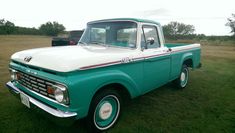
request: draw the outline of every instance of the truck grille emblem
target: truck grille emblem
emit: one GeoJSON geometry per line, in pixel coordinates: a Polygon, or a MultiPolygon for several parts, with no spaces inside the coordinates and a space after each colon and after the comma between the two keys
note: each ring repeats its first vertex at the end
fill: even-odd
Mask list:
{"type": "Polygon", "coordinates": [[[25,62],[29,62],[32,58],[32,56],[26,56],[24,59],[25,62]]]}

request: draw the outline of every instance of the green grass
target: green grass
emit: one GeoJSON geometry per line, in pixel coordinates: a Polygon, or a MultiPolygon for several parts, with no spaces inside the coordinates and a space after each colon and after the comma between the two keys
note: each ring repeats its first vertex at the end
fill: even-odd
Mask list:
{"type": "MultiPolygon", "coordinates": [[[[221,132],[231,133],[235,132],[235,44],[223,46],[203,45],[202,50],[202,60],[203,68],[195,70],[190,72],[190,79],[187,88],[178,91],[172,84],[168,84],[150,93],[127,102],[123,109],[122,114],[116,126],[107,132],[119,133],[120,132],[141,132],[157,132],[189,133],[206,132],[204,133],[212,132],[216,133],[221,132]]],[[[17,132],[54,132],[58,133],[69,132],[87,132],[83,120],[72,124],[68,121],[57,119],[43,112],[33,109],[29,109],[23,105],[14,97],[9,93],[4,84],[9,80],[8,66],[10,55],[17,51],[30,48],[50,46],[51,38],[39,36],[0,36],[0,99],[0,133],[17,132]]]]}

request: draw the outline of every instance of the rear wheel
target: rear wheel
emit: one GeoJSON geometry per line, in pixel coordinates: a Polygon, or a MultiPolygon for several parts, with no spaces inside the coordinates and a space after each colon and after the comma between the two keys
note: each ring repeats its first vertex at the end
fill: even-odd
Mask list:
{"type": "Polygon", "coordinates": [[[106,91],[99,92],[94,98],[91,104],[88,117],[88,126],[91,127],[92,131],[95,132],[100,132],[108,129],[112,127],[116,122],[120,114],[121,106],[121,99],[119,94],[114,90],[104,90],[106,91]]]}
{"type": "Polygon", "coordinates": [[[181,72],[179,76],[175,81],[176,84],[178,88],[185,88],[188,82],[189,76],[189,70],[187,66],[187,65],[184,64],[182,67],[181,72]]]}

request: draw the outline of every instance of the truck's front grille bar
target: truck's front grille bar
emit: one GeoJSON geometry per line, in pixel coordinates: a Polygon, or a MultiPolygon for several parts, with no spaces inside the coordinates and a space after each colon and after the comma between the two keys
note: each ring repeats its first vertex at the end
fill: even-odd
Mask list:
{"type": "Polygon", "coordinates": [[[26,87],[26,88],[41,94],[50,98],[54,100],[55,100],[55,99],[54,95],[48,93],[47,91],[48,87],[52,87],[52,86],[54,83],[50,81],[45,80],[41,78],[36,77],[19,71],[17,72],[18,82],[18,83],[23,86],[26,87]]]}

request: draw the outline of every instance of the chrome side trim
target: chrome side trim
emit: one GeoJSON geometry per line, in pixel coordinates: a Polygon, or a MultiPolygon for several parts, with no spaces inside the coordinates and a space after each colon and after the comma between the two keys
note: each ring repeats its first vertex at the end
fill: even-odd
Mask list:
{"type": "Polygon", "coordinates": [[[10,89],[8,90],[15,92],[13,93],[18,94],[22,93],[26,95],[29,99],[30,103],[34,104],[35,105],[41,109],[57,117],[59,117],[63,118],[77,116],[77,113],[75,112],[70,112],[66,111],[66,112],[56,109],[50,107],[44,104],[37,100],[26,94],[22,91],[16,87],[15,88],[14,84],[10,81],[6,83],[6,86],[10,89]]]}

